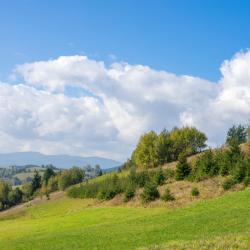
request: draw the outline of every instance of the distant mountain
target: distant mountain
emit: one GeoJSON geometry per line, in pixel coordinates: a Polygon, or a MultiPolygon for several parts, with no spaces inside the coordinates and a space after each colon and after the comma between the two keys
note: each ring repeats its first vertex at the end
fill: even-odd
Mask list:
{"type": "Polygon", "coordinates": [[[17,153],[12,153],[0,154],[0,167],[6,167],[14,165],[18,166],[31,165],[46,165],[51,164],[59,168],[69,168],[73,166],[77,166],[81,167],[89,164],[94,167],[97,163],[100,165],[102,169],[113,168],[121,165],[121,162],[115,161],[115,160],[98,157],[85,157],[65,155],[46,155],[36,152],[15,152],[17,153]]]}

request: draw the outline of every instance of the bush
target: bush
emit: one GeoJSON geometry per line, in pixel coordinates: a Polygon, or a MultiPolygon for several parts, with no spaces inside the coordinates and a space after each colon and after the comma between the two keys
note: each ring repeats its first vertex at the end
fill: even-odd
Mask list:
{"type": "Polygon", "coordinates": [[[33,192],[32,183],[24,183],[26,184],[22,185],[21,191],[22,190],[24,196],[24,200],[27,201],[31,199],[33,194],[33,192]]]}
{"type": "Polygon", "coordinates": [[[124,201],[126,202],[133,198],[135,194],[136,189],[134,184],[132,183],[128,183],[128,184],[124,192],[124,201]]]}
{"type": "Polygon", "coordinates": [[[222,185],[224,190],[228,190],[234,186],[235,185],[235,181],[231,178],[229,178],[225,180],[222,185]]]}
{"type": "Polygon", "coordinates": [[[165,177],[162,169],[161,168],[155,172],[154,176],[154,180],[157,186],[158,185],[163,185],[165,181],[165,177]]]}
{"type": "Polygon", "coordinates": [[[161,198],[162,200],[167,201],[174,201],[175,199],[174,195],[172,194],[169,188],[167,188],[164,193],[162,197],[161,198]]]}
{"type": "Polygon", "coordinates": [[[235,182],[237,183],[241,183],[244,179],[246,177],[247,171],[247,167],[244,161],[242,160],[241,160],[237,162],[234,167],[232,171],[232,175],[235,182]]]}
{"type": "Polygon", "coordinates": [[[175,176],[176,180],[182,180],[189,176],[190,172],[191,172],[191,168],[187,162],[186,156],[183,154],[181,154],[179,158],[179,160],[176,167],[176,174],[175,176]]]}
{"type": "Polygon", "coordinates": [[[160,197],[160,195],[156,185],[155,184],[151,182],[147,182],[145,186],[142,194],[141,195],[142,201],[145,202],[153,201],[158,198],[160,197]]]}
{"type": "Polygon", "coordinates": [[[150,179],[148,171],[143,171],[136,174],[136,184],[140,187],[144,187],[147,182],[149,182],[150,179]]]}
{"type": "Polygon", "coordinates": [[[250,185],[250,177],[248,176],[246,176],[243,181],[244,186],[246,187],[250,185]]]}
{"type": "Polygon", "coordinates": [[[199,189],[197,187],[193,187],[191,191],[191,195],[194,196],[199,196],[200,194],[199,189]]]}
{"type": "Polygon", "coordinates": [[[175,170],[173,169],[167,169],[165,170],[164,171],[165,179],[170,179],[175,177],[175,170]]]}

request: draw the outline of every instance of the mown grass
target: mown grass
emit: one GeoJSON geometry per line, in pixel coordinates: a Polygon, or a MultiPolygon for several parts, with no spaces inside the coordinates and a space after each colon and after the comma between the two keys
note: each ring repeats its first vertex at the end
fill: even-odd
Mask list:
{"type": "MultiPolygon", "coordinates": [[[[223,239],[227,237],[231,239],[230,235],[234,235],[245,238],[244,245],[248,247],[243,249],[250,249],[250,236],[249,232],[250,224],[250,189],[243,191],[231,193],[219,198],[207,201],[202,201],[189,207],[172,210],[164,208],[122,207],[106,207],[101,203],[97,204],[94,200],[88,200],[72,199],[65,197],[39,205],[27,208],[23,214],[23,212],[18,215],[9,217],[0,217],[0,249],[6,250],[17,249],[128,249],[144,248],[155,249],[157,245],[162,249],[192,249],[191,246],[198,244],[206,246],[199,249],[215,249],[216,242],[215,238],[223,239]],[[173,243],[175,248],[170,248],[173,243]]],[[[222,242],[217,239],[218,244],[222,242]]]]}

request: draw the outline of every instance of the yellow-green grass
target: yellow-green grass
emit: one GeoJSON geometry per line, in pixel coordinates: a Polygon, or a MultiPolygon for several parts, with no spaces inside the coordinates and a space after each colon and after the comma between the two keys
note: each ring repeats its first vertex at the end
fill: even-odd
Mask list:
{"type": "MultiPolygon", "coordinates": [[[[26,208],[25,210],[10,216],[0,216],[0,249],[6,250],[17,249],[130,249],[142,248],[155,249],[215,249],[223,243],[223,239],[236,239],[239,241],[244,240],[238,248],[239,249],[250,249],[250,189],[242,191],[234,192],[212,200],[203,201],[184,208],[173,209],[161,208],[128,207],[114,206],[106,206],[93,200],[71,199],[65,196],[59,199],[50,201],[42,204],[26,208]]],[[[237,245],[233,248],[224,248],[227,249],[237,249],[237,245]]],[[[228,244],[226,240],[224,244],[228,244]]]]}

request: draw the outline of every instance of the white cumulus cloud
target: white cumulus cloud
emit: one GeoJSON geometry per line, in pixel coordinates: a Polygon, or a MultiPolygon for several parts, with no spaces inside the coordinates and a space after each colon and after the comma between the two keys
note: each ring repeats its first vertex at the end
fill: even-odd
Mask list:
{"type": "Polygon", "coordinates": [[[117,159],[124,159],[128,157],[141,134],[151,129],[160,130],[165,127],[170,130],[173,126],[192,125],[196,126],[207,134],[211,145],[218,145],[223,143],[226,130],[234,123],[245,123],[250,117],[250,51],[237,53],[232,59],[223,62],[221,68],[221,79],[217,82],[213,82],[193,76],[179,76],[167,71],[158,71],[143,65],[132,65],[122,62],[117,62],[107,66],[103,62],[92,60],[85,56],[63,56],[53,60],[34,62],[17,66],[14,70],[16,85],[0,83],[0,151],[34,150],[46,153],[64,153],[105,156],[117,159]],[[80,95],[70,95],[67,88],[75,88],[75,91],[81,91],[80,95]]]}

